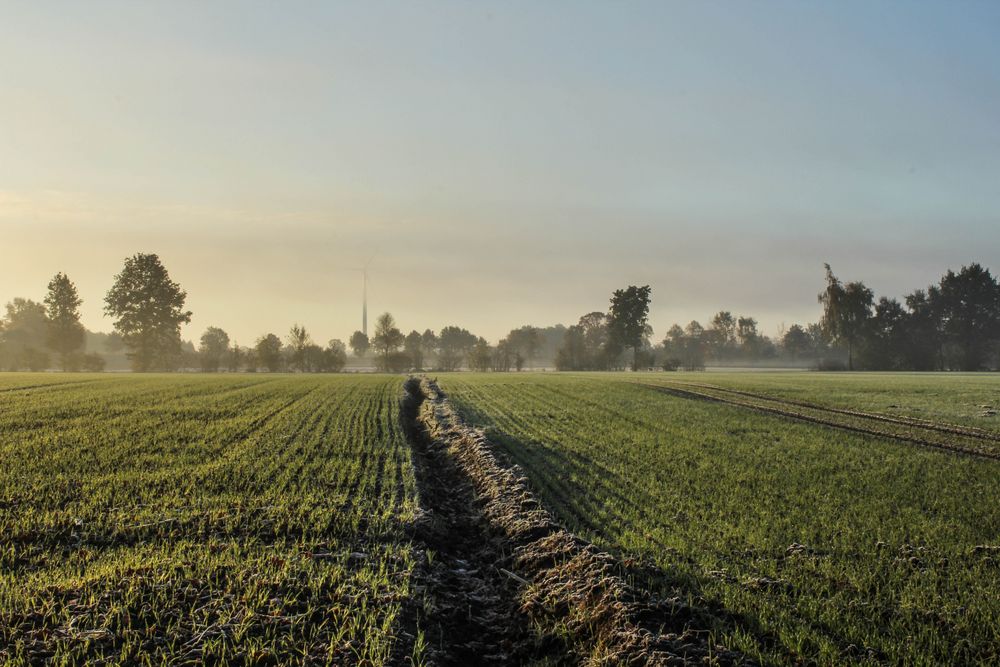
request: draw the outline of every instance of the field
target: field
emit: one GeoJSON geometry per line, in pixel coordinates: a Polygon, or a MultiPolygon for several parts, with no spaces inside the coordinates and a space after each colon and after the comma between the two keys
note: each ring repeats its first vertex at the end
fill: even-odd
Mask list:
{"type": "Polygon", "coordinates": [[[199,664],[206,661],[258,662],[301,660],[385,663],[394,648],[393,628],[407,593],[414,559],[403,529],[416,511],[416,494],[407,445],[398,424],[399,379],[384,377],[162,377],[25,375],[0,377],[0,433],[0,662],[9,663],[112,661],[199,664]]]}
{"type": "Polygon", "coordinates": [[[0,374],[0,663],[464,664],[578,663],[609,655],[608,638],[630,637],[698,659],[771,664],[974,664],[1000,661],[1000,418],[987,414],[1000,400],[1000,378],[988,376],[712,372],[628,374],[444,374],[437,378],[448,403],[427,383],[405,385],[401,376],[0,374]],[[604,595],[625,596],[651,629],[618,617],[612,633],[594,589],[604,595]],[[447,424],[446,405],[488,436],[480,452],[476,434],[447,424]],[[665,614],[673,614],[669,641],[650,643],[665,614]],[[549,516],[593,547],[549,526],[549,516]]]}
{"type": "MultiPolygon", "coordinates": [[[[931,665],[997,661],[1000,636],[1000,519],[998,462],[788,419],[735,406],[666,393],[635,383],[636,375],[446,376],[441,383],[467,421],[481,426],[507,457],[522,466],[543,500],[570,529],[610,551],[647,557],[660,572],[663,589],[685,589],[692,598],[716,603],[720,608],[715,629],[721,642],[765,662],[837,664],[847,660],[931,665]]],[[[1000,386],[995,378],[953,383],[952,378],[882,377],[877,399],[874,376],[858,378],[859,398],[851,402],[851,376],[710,373],[637,376],[642,383],[709,382],[756,390],[784,389],[787,394],[872,409],[881,403],[912,404],[960,422],[967,409],[951,405],[950,388],[959,385],[968,404],[995,398],[1000,386]],[[829,398],[826,382],[839,389],[829,398]],[[785,390],[785,380],[800,384],[785,390]]]]}

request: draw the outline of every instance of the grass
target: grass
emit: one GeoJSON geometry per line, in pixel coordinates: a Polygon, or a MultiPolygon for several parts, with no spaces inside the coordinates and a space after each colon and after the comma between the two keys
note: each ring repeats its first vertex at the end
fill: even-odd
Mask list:
{"type": "Polygon", "coordinates": [[[394,626],[408,592],[414,557],[403,531],[417,510],[416,492],[407,444],[397,422],[398,378],[383,377],[155,376],[0,375],[0,461],[0,660],[7,664],[108,662],[195,664],[206,662],[283,663],[295,661],[387,663],[396,643],[394,626]]]}
{"type": "MultiPolygon", "coordinates": [[[[415,583],[438,557],[414,545],[410,531],[421,511],[415,476],[398,412],[401,378],[386,376],[0,374],[0,662],[7,664],[397,663],[409,656],[419,662],[433,651],[419,621],[403,618],[425,593],[415,583]]],[[[1000,378],[994,376],[777,373],[641,374],[442,374],[440,383],[467,420],[484,428],[506,457],[521,465],[544,504],[571,530],[601,547],[655,567],[643,575],[663,592],[711,610],[713,639],[768,664],[972,664],[1000,662],[1000,463],[664,393],[635,383],[699,382],[820,404],[997,428],[980,406],[998,403],[1000,378]]]]}
{"type": "Polygon", "coordinates": [[[644,381],[650,378],[662,382],[693,382],[765,394],[777,398],[811,402],[826,406],[905,416],[990,429],[1000,432],[1000,375],[979,373],[824,373],[802,372],[711,372],[707,373],[661,373],[638,376],[644,381]],[[988,414],[989,409],[997,410],[998,414],[988,414]]]}
{"type": "MultiPolygon", "coordinates": [[[[816,662],[833,665],[849,661],[931,665],[988,663],[1000,660],[1000,548],[1000,464],[750,412],[736,407],[674,397],[629,383],[632,376],[528,374],[515,376],[442,375],[442,386],[470,422],[484,427],[506,455],[523,467],[544,501],[570,529],[604,547],[652,560],[660,570],[663,589],[680,589],[721,608],[716,631],[721,642],[770,663],[816,662]]],[[[836,377],[825,390],[827,375],[709,374],[688,377],[824,400],[846,400],[869,410],[889,395],[893,403],[917,402],[955,420],[963,411],[947,405],[955,390],[969,402],[997,392],[997,378],[978,377],[967,385],[947,379],[880,376],[886,388],[879,390],[874,376],[857,377],[858,398],[852,399],[851,376],[836,377]]]]}

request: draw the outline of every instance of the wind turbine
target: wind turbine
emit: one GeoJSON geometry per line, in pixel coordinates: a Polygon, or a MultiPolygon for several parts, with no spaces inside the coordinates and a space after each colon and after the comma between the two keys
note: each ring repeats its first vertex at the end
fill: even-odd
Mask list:
{"type": "Polygon", "coordinates": [[[372,255],[361,270],[363,277],[363,298],[362,321],[362,332],[366,337],[368,336],[367,321],[367,294],[368,272],[368,268],[376,255],[372,255]]]}

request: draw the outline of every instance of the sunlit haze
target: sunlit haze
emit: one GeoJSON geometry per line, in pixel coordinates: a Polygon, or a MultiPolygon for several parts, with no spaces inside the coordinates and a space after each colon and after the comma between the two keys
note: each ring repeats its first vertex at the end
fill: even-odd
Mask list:
{"type": "Polygon", "coordinates": [[[391,310],[403,331],[457,324],[494,341],[519,324],[572,324],[584,312],[606,309],[611,290],[631,284],[652,285],[651,322],[658,340],[670,325],[726,309],[755,316],[769,336],[782,324],[817,321],[825,261],[844,279],[862,279],[878,293],[898,297],[972,261],[1000,270],[1000,4],[994,3],[445,3],[73,3],[4,2],[0,10],[0,303],[19,296],[41,300],[51,275],[64,270],[80,289],[84,326],[108,332],[101,302],[127,255],[154,251],[188,294],[193,317],[182,336],[194,340],[207,325],[221,326],[242,344],[302,322],[318,341],[346,337],[361,325],[361,266],[370,259],[369,315],[391,310]]]}

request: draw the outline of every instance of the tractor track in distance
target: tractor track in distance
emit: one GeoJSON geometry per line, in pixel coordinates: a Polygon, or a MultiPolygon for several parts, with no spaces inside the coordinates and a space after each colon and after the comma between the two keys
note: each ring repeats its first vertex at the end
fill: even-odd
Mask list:
{"type": "Polygon", "coordinates": [[[756,393],[703,384],[678,381],[668,381],[662,384],[635,382],[642,387],[683,398],[716,402],[823,426],[857,433],[886,438],[930,448],[1000,461],[1000,435],[983,429],[933,422],[917,418],[894,416],[830,407],[789,399],[782,399],[756,393]]]}

